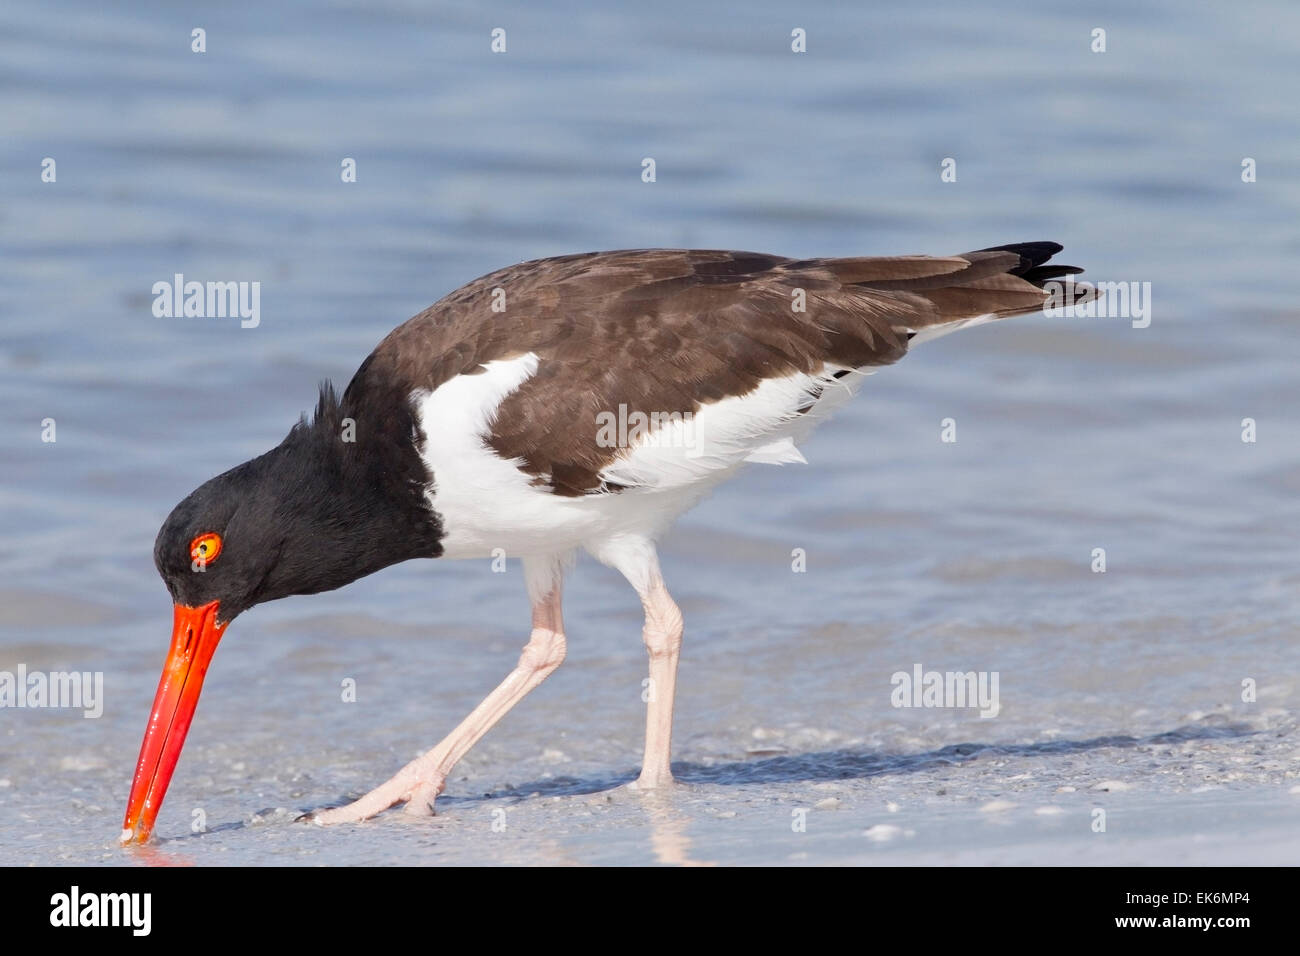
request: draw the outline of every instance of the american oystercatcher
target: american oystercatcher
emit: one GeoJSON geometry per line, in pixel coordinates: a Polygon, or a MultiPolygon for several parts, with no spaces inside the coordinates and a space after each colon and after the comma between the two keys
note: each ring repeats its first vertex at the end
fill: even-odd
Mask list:
{"type": "Polygon", "coordinates": [[[1039,310],[1048,300],[1047,282],[1082,270],[1047,262],[1062,246],[1030,241],[947,257],[915,256],[794,260],[773,255],[730,251],[638,250],[571,255],[513,265],[464,285],[390,333],[364,361],[341,397],[324,385],[312,421],[301,420],[276,448],[204,483],[173,510],[156,537],[155,562],[175,602],[172,640],[141,749],[124,820],[123,842],[147,840],[178,760],[213,652],[232,619],[259,602],[334,589],[395,563],[414,558],[520,557],[532,606],[532,633],[514,670],[441,743],[355,803],[314,813],[317,823],[359,822],[403,801],[409,813],[428,814],[454,765],[508,711],[565,659],[561,578],[578,547],[623,573],[642,600],[651,684],[640,789],[671,783],[670,748],[675,679],[684,621],[660,574],[655,543],[674,519],[747,462],[803,462],[796,444],[826,413],[854,394],[864,375],[900,359],[911,345],[964,326],[1039,310]]]}

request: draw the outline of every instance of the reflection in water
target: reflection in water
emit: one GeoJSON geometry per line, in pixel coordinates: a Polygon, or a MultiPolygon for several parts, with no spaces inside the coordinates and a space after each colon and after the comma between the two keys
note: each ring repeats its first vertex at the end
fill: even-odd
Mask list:
{"type": "Polygon", "coordinates": [[[657,861],[665,865],[688,866],[717,866],[716,862],[691,858],[692,840],[686,832],[691,819],[673,806],[671,791],[660,790],[644,794],[644,803],[651,829],[650,837],[652,850],[657,861]]]}
{"type": "Polygon", "coordinates": [[[129,853],[133,861],[139,865],[151,867],[191,867],[196,865],[196,861],[189,856],[167,847],[161,847],[155,843],[151,843],[141,846],[134,846],[124,852],[129,853]]]}

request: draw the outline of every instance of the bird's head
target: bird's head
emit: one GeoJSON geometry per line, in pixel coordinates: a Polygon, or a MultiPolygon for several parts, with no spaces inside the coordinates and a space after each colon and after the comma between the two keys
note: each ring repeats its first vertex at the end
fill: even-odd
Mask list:
{"type": "Polygon", "coordinates": [[[426,473],[419,454],[420,434],[406,402],[358,419],[344,410],[358,402],[360,371],[341,404],[329,386],[323,386],[314,421],[301,420],[279,446],[204,483],[176,506],[163,524],[155,543],[154,560],[174,602],[172,639],[142,746],[125,817],[122,842],[147,841],[181,751],[211,658],[229,623],[244,610],[273,599],[334,589],[401,560],[440,555],[441,526],[425,495],[426,473]]]}

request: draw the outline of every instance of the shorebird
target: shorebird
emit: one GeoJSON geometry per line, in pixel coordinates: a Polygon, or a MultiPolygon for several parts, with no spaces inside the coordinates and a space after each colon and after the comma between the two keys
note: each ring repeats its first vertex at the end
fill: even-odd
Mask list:
{"type": "Polygon", "coordinates": [[[1047,262],[1062,246],[1030,241],[956,255],[804,259],[737,251],[635,250],[572,255],[515,264],[462,286],[391,332],[363,362],[341,397],[323,384],[312,420],[301,419],[277,447],[204,483],[170,512],[155,541],[155,561],[175,603],[172,640],[138,759],[121,841],[147,841],[176,766],[212,655],[230,622],[253,605],[282,597],[327,591],[409,558],[519,557],[532,607],[532,631],[514,670],[433,749],[351,804],[311,815],[321,824],[362,821],[402,802],[410,814],[429,814],[454,765],[496,722],[563,662],[566,643],[561,611],[561,581],[578,548],[622,572],[641,599],[650,678],[642,768],[634,786],[648,790],[669,784],[674,688],[684,620],[661,575],[655,544],[673,520],[746,463],[804,462],[796,444],[872,372],[899,360],[911,346],[959,328],[1044,308],[1048,282],[1083,270],[1047,262]]]}

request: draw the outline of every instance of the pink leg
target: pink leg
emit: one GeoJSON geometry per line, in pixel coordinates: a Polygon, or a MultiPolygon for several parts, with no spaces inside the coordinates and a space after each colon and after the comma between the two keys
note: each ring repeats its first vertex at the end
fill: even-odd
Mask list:
{"type": "Polygon", "coordinates": [[[515,668],[495,690],[436,747],[410,763],[384,784],[347,806],[317,812],[311,815],[312,821],[324,825],[361,821],[367,819],[400,802],[405,802],[408,815],[427,815],[432,813],[435,799],[442,791],[453,767],[509,710],[556,669],[564,659],[566,646],[561,614],[561,590],[558,573],[547,595],[533,603],[531,636],[515,668]]]}
{"type": "Polygon", "coordinates": [[[649,677],[645,745],[642,769],[636,784],[638,789],[652,789],[673,783],[670,767],[672,729],[676,676],[683,631],[683,619],[679,609],[669,594],[656,568],[647,588],[640,593],[646,617],[642,637],[649,655],[649,677]]]}
{"type": "Polygon", "coordinates": [[[638,592],[645,612],[643,638],[649,657],[649,679],[644,696],[647,706],[645,748],[641,773],[634,786],[638,789],[651,789],[671,784],[671,740],[677,666],[683,631],[682,615],[666,588],[660,572],[655,545],[651,539],[637,535],[620,535],[586,546],[597,559],[619,570],[638,592]]]}

